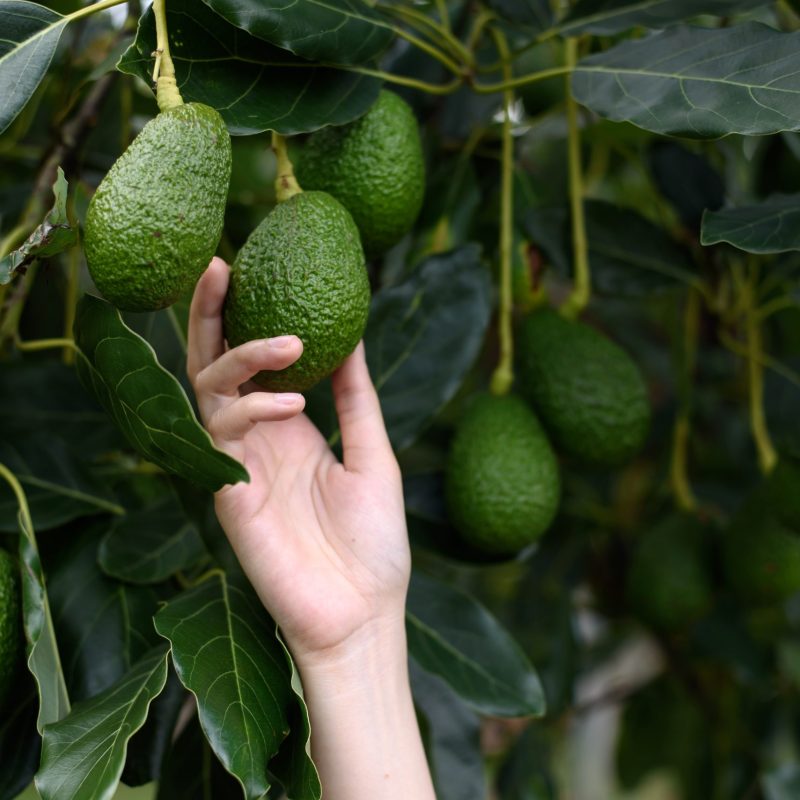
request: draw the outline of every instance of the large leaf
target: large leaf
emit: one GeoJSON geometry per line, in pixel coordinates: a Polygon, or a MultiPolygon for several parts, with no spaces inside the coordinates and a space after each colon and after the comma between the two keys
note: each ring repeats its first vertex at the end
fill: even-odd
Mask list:
{"type": "Polygon", "coordinates": [[[114,420],[131,445],[144,457],[169,472],[180,476],[214,492],[226,484],[250,479],[243,466],[215,448],[208,433],[198,422],[183,388],[173,376],[161,367],[151,346],[124,324],[117,310],[105,301],[86,294],[78,305],[75,327],[75,341],[79,348],[78,369],[82,381],[114,420]]]}
{"type": "Polygon", "coordinates": [[[800,195],[775,195],[762,202],[752,205],[706,212],[703,218],[701,240],[705,246],[726,242],[744,251],[759,254],[772,254],[800,250],[800,195]]]}
{"type": "Polygon", "coordinates": [[[205,553],[204,545],[195,527],[186,515],[174,496],[168,494],[150,507],[127,515],[114,524],[103,539],[98,554],[99,565],[109,575],[131,583],[159,583],[179,571],[192,567],[205,553]]]}
{"type": "Polygon", "coordinates": [[[766,800],[792,800],[800,795],[800,765],[794,764],[789,764],[765,774],[762,779],[762,787],[766,800]]]}
{"type": "Polygon", "coordinates": [[[760,5],[765,5],[769,0],[580,0],[570,11],[558,29],[560,34],[570,36],[588,33],[599,35],[612,35],[634,27],[663,28],[689,18],[704,14],[728,16],[738,11],[747,11],[760,5]]]}
{"type": "Polygon", "coordinates": [[[393,39],[393,29],[370,5],[359,0],[296,0],[288,4],[283,0],[202,0],[231,23],[259,38],[311,60],[345,64],[363,64],[371,61],[383,51],[393,39]]]}
{"type": "Polygon", "coordinates": [[[551,25],[553,20],[553,6],[549,0],[489,0],[488,4],[501,18],[527,27],[534,31],[543,31],[551,25]]]}
{"type": "Polygon", "coordinates": [[[652,132],[695,138],[717,138],[733,133],[756,135],[800,129],[800,33],[782,33],[758,22],[716,29],[677,27],[640,39],[626,41],[608,51],[590,56],[579,63],[573,76],[572,87],[576,99],[600,115],[616,121],[627,121],[652,132]]]}
{"type": "Polygon", "coordinates": [[[65,19],[59,14],[43,6],[21,0],[0,0],[0,91],[0,134],[4,131],[22,109],[38,86],[50,64],[65,25],[65,19]]]}
{"type": "Polygon", "coordinates": [[[412,578],[408,599],[406,621],[410,654],[423,669],[440,677],[469,705],[480,713],[499,716],[543,715],[545,708],[545,698],[537,675],[524,654],[509,634],[489,612],[468,595],[415,573],[412,578]]]}
{"type": "Polygon", "coordinates": [[[196,697],[201,725],[214,751],[228,771],[238,779],[248,800],[261,798],[270,786],[267,765],[289,733],[288,712],[294,700],[285,654],[275,635],[274,626],[261,605],[251,592],[231,583],[223,572],[218,572],[200,584],[173,599],[154,617],[157,631],[171,642],[173,659],[179,678],[196,697]]]}
{"type": "MultiPolygon", "coordinates": [[[[207,7],[195,0],[169,0],[167,11],[172,57],[175,62],[179,88],[185,100],[205,103],[218,109],[233,134],[252,134],[272,129],[286,135],[312,131],[330,124],[338,125],[351,121],[364,113],[374,101],[380,88],[380,81],[366,75],[325,67],[301,59],[266,43],[227,23],[207,7]]],[[[136,39],[117,65],[122,71],[136,75],[149,82],[153,66],[152,54],[156,40],[153,14],[149,10],[141,20],[136,39]]]]}
{"type": "Polygon", "coordinates": [[[5,709],[0,724],[0,800],[15,800],[32,781],[38,765],[41,746],[41,740],[36,725],[38,695],[31,676],[27,675],[24,679],[19,679],[15,686],[14,696],[5,709]]]}
{"type": "Polygon", "coordinates": [[[128,740],[145,722],[151,702],[162,692],[167,676],[167,648],[162,645],[140,661],[117,683],[104,692],[76,706],[66,718],[44,728],[41,768],[36,777],[36,786],[43,800],[109,800],[114,796],[124,765],[128,740]]]}

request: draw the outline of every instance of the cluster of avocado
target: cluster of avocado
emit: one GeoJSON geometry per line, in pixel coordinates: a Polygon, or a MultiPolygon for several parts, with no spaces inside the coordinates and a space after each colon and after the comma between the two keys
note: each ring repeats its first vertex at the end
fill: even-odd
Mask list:
{"type": "MultiPolygon", "coordinates": [[[[357,345],[366,326],[370,297],[364,250],[375,256],[397,242],[412,227],[422,203],[425,181],[423,155],[417,123],[409,106],[395,94],[383,90],[366,115],[350,124],[321,131],[309,138],[298,168],[302,190],[277,205],[248,238],[233,264],[224,313],[224,330],[231,347],[252,339],[297,334],[305,345],[299,361],[279,373],[260,373],[255,379],[264,387],[280,391],[304,391],[334,371],[357,345]]],[[[231,141],[219,112],[201,103],[189,103],[164,111],[148,123],[102,181],[88,208],[84,240],[88,268],[98,290],[120,310],[149,311],[165,308],[192,289],[213,256],[221,238],[231,170],[231,141]]]]}

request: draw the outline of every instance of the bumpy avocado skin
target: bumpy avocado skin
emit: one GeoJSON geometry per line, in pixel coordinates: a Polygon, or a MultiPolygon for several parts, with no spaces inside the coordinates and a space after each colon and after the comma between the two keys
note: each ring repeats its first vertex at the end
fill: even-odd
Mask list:
{"type": "Polygon", "coordinates": [[[522,393],[532,404],[559,449],[584,463],[613,466],[623,463],[635,455],[643,444],[649,430],[650,410],[645,382],[637,366],[622,349],[585,323],[568,321],[551,308],[533,312],[524,319],[518,340],[519,352],[519,375],[522,393]]]}
{"type": "Polygon", "coordinates": [[[19,582],[17,566],[8,552],[0,548],[0,709],[4,704],[10,691],[20,653],[21,627],[19,582]]]}
{"type": "Polygon", "coordinates": [[[558,465],[545,433],[534,415],[521,398],[511,395],[501,397],[482,395],[473,401],[460,422],[450,447],[445,476],[446,501],[451,520],[468,543],[489,553],[512,554],[538,539],[549,527],[556,513],[560,498],[560,478],[558,465]]]}
{"type": "Polygon", "coordinates": [[[290,334],[298,335],[305,348],[299,361],[279,372],[263,371],[255,377],[256,382],[272,391],[304,391],[334,371],[353,350],[363,335],[369,310],[370,288],[358,231],[349,213],[335,198],[325,192],[302,192],[277,205],[252,233],[232,265],[230,283],[224,310],[225,336],[232,347],[250,340],[290,334]]]}
{"type": "Polygon", "coordinates": [[[103,179],[90,203],[85,224],[84,244],[88,268],[99,292],[118,308],[131,311],[151,311],[169,306],[192,288],[213,257],[222,234],[225,208],[231,172],[231,141],[222,119],[214,109],[199,103],[190,103],[161,113],[148,123],[103,179]]]}
{"type": "Polygon", "coordinates": [[[363,245],[368,255],[380,254],[398,241],[414,224],[422,204],[425,185],[425,171],[421,143],[416,119],[410,107],[397,94],[383,90],[369,111],[362,118],[343,126],[326,128],[310,137],[296,165],[297,178],[304,190],[323,190],[335,196],[351,213],[360,231],[363,245]]]}

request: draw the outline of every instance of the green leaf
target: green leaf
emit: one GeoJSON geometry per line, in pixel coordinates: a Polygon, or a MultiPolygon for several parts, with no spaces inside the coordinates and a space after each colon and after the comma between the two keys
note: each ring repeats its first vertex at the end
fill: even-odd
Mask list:
{"type": "Polygon", "coordinates": [[[464,702],[480,713],[495,716],[541,716],[545,710],[545,697],[535,671],[513,638],[488,611],[470,596],[416,573],[412,577],[408,598],[406,621],[410,654],[423,669],[442,678],[464,702]]]}
{"type": "Polygon", "coordinates": [[[77,243],[78,231],[70,225],[66,208],[68,185],[62,169],[58,166],[56,183],[52,186],[55,199],[53,208],[49,211],[43,222],[35,229],[21,246],[0,260],[0,285],[9,283],[16,272],[23,270],[37,259],[55,255],[77,243]]]}
{"type": "Polygon", "coordinates": [[[701,239],[702,245],[712,245],[725,242],[747,252],[759,254],[772,254],[800,250],[800,195],[784,195],[778,194],[754,205],[722,209],[718,211],[707,211],[703,217],[701,239]]]}
{"type": "Polygon", "coordinates": [[[795,764],[789,764],[765,774],[762,779],[762,787],[766,800],[792,800],[800,795],[800,766],[795,764]]]}
{"type": "Polygon", "coordinates": [[[16,680],[14,695],[3,710],[3,716],[0,722],[0,762],[2,766],[0,773],[0,800],[15,800],[31,782],[38,767],[41,744],[41,740],[36,726],[38,697],[35,685],[29,674],[16,680]]]}
{"type": "MultiPolygon", "coordinates": [[[[298,58],[266,43],[229,24],[204,5],[193,0],[170,0],[166,7],[172,57],[175,63],[179,88],[185,100],[205,103],[214,107],[221,113],[231,133],[245,135],[271,130],[287,135],[313,131],[327,125],[339,125],[353,120],[365,113],[377,97],[381,84],[379,80],[359,73],[324,67],[298,58]]],[[[150,83],[153,64],[152,54],[156,43],[153,11],[148,11],[141,19],[135,41],[119,62],[118,68],[124,72],[135,75],[150,83]]]]}
{"type": "Polygon", "coordinates": [[[625,41],[610,50],[590,56],[579,63],[573,76],[572,89],[577,100],[601,116],[617,121],[628,121],[651,132],[693,138],[718,138],[729,134],[760,135],[800,129],[800,32],[782,33],[758,22],[716,29],[677,27],[639,39],[625,41]]]}
{"type": "Polygon", "coordinates": [[[394,38],[393,29],[370,5],[359,0],[296,0],[288,4],[283,0],[203,0],[204,3],[237,27],[245,30],[254,36],[310,60],[346,64],[366,64],[382,53],[394,38]]]}
{"type": "Polygon", "coordinates": [[[525,26],[534,31],[544,31],[551,26],[553,19],[553,7],[549,0],[489,0],[488,4],[502,19],[525,26]]]}
{"type": "Polygon", "coordinates": [[[193,567],[205,553],[205,548],[195,527],[188,519],[175,498],[167,495],[151,507],[129,514],[115,523],[102,540],[98,554],[99,564],[106,574],[124,581],[141,584],[158,583],[180,571],[193,567]]]}
{"type": "Polygon", "coordinates": [[[2,34],[0,41],[0,95],[3,99],[0,109],[0,134],[9,126],[33,94],[50,65],[66,21],[61,15],[38,4],[21,0],[0,0],[0,30],[2,34]]]}
{"type": "Polygon", "coordinates": [[[214,492],[226,484],[250,480],[247,472],[241,464],[215,448],[208,433],[197,420],[185,392],[177,380],[160,365],[150,345],[124,324],[117,310],[105,301],[86,294],[78,304],[75,326],[75,340],[79,350],[77,368],[82,381],[113,419],[132,447],[144,457],[169,472],[214,492]]]}
{"type": "Polygon", "coordinates": [[[588,33],[599,35],[613,35],[634,27],[663,28],[689,18],[705,14],[721,16],[729,16],[739,11],[748,11],[760,5],[765,5],[769,0],[580,0],[570,11],[557,29],[562,36],[572,36],[588,33]]]}
{"type": "Polygon", "coordinates": [[[253,593],[230,583],[225,573],[218,572],[202,583],[171,600],[155,617],[156,630],[171,642],[173,660],[180,680],[197,698],[200,722],[212,748],[228,771],[238,779],[248,800],[261,798],[270,786],[267,765],[289,733],[287,713],[294,698],[284,652],[274,633],[274,625],[253,593]]]}
{"type": "Polygon", "coordinates": [[[44,731],[41,767],[36,777],[36,786],[43,800],[109,800],[114,796],[124,765],[128,740],[145,722],[151,702],[162,692],[167,676],[167,648],[162,645],[140,661],[118,682],[103,693],[75,706],[71,713],[59,722],[47,726],[44,731]]]}

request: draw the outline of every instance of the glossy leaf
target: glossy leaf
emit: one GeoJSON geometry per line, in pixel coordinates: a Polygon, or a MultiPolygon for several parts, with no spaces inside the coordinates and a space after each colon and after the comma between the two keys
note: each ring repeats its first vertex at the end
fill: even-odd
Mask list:
{"type": "Polygon", "coordinates": [[[151,346],[123,323],[117,310],[106,301],[87,295],[79,302],[75,327],[75,338],[79,351],[77,366],[82,381],[114,420],[132,447],[144,457],[171,473],[178,475],[214,492],[227,483],[250,480],[243,466],[214,447],[208,433],[198,422],[183,388],[173,376],[161,367],[151,346]]]}
{"type": "Polygon", "coordinates": [[[26,104],[40,83],[51,62],[66,22],[61,15],[41,5],[21,0],[0,0],[0,30],[2,34],[0,41],[0,95],[3,99],[0,109],[0,134],[6,129],[26,104]]]}
{"type": "Polygon", "coordinates": [[[545,710],[545,698],[536,672],[511,636],[489,612],[468,595],[419,574],[413,574],[408,598],[406,621],[410,654],[423,669],[442,678],[464,702],[480,713],[497,716],[541,716],[545,710]]]}
{"type": "Polygon", "coordinates": [[[800,795],[800,765],[790,764],[773,770],[762,777],[762,787],[766,800],[792,800],[800,795]]]}
{"type": "MultiPolygon", "coordinates": [[[[313,131],[327,125],[341,125],[364,114],[376,98],[381,85],[379,80],[362,74],[322,66],[293,56],[286,51],[270,45],[227,23],[207,7],[195,0],[172,0],[167,5],[167,17],[171,43],[171,53],[176,66],[178,84],[185,100],[205,103],[218,109],[232,134],[252,134],[271,129],[287,135],[313,131]]],[[[140,22],[136,39],[120,61],[118,68],[150,82],[153,65],[152,53],[156,44],[153,11],[148,11],[140,22]]]]}
{"type": "Polygon", "coordinates": [[[759,135],[800,129],[800,71],[797,53],[800,46],[800,33],[782,33],[758,22],[717,29],[677,27],[640,39],[628,40],[607,51],[590,56],[579,63],[573,76],[572,87],[576,99],[601,116],[617,121],[628,121],[651,132],[694,138],[716,138],[730,134],[759,135]]]}
{"type": "Polygon", "coordinates": [[[289,672],[282,647],[275,637],[274,626],[261,605],[251,592],[230,583],[225,573],[220,572],[170,601],[155,617],[156,630],[171,642],[173,660],[180,680],[197,698],[200,722],[212,748],[228,771],[238,779],[248,799],[261,798],[270,786],[267,764],[288,734],[288,711],[293,701],[289,672]]]}
{"type": "Polygon", "coordinates": [[[188,519],[175,498],[168,495],[151,507],[129,514],[115,522],[102,541],[98,553],[99,564],[105,573],[124,581],[141,584],[158,583],[168,578],[177,572],[192,567],[206,552],[196,528],[188,519]]]}
{"type": "Polygon", "coordinates": [[[17,681],[13,698],[0,719],[0,788],[0,800],[15,800],[31,782],[38,767],[41,745],[41,740],[36,726],[38,697],[35,685],[29,674],[15,679],[17,681]]]}
{"type": "Polygon", "coordinates": [[[234,25],[263,40],[310,60],[344,64],[366,64],[382,53],[393,39],[393,29],[370,5],[359,0],[296,0],[288,4],[283,0],[203,0],[203,2],[234,25]]]}
{"type": "Polygon", "coordinates": [[[772,254],[800,250],[800,195],[774,195],[766,200],[753,205],[722,209],[718,211],[707,211],[703,218],[701,240],[703,245],[711,245],[726,242],[744,251],[759,254],[772,254]]]}
{"type": "Polygon", "coordinates": [[[145,722],[151,702],[162,692],[167,676],[167,648],[162,645],[140,661],[119,681],[104,692],[75,706],[71,713],[59,722],[47,726],[44,731],[41,767],[36,778],[36,786],[43,800],[110,800],[114,795],[123,769],[128,740],[145,722]]]}
{"type": "Polygon", "coordinates": [[[705,14],[724,16],[729,16],[739,11],[748,11],[760,5],[765,5],[769,0],[580,0],[572,8],[558,28],[560,34],[570,36],[588,33],[599,35],[613,35],[634,27],[663,28],[689,18],[705,14]]]}

